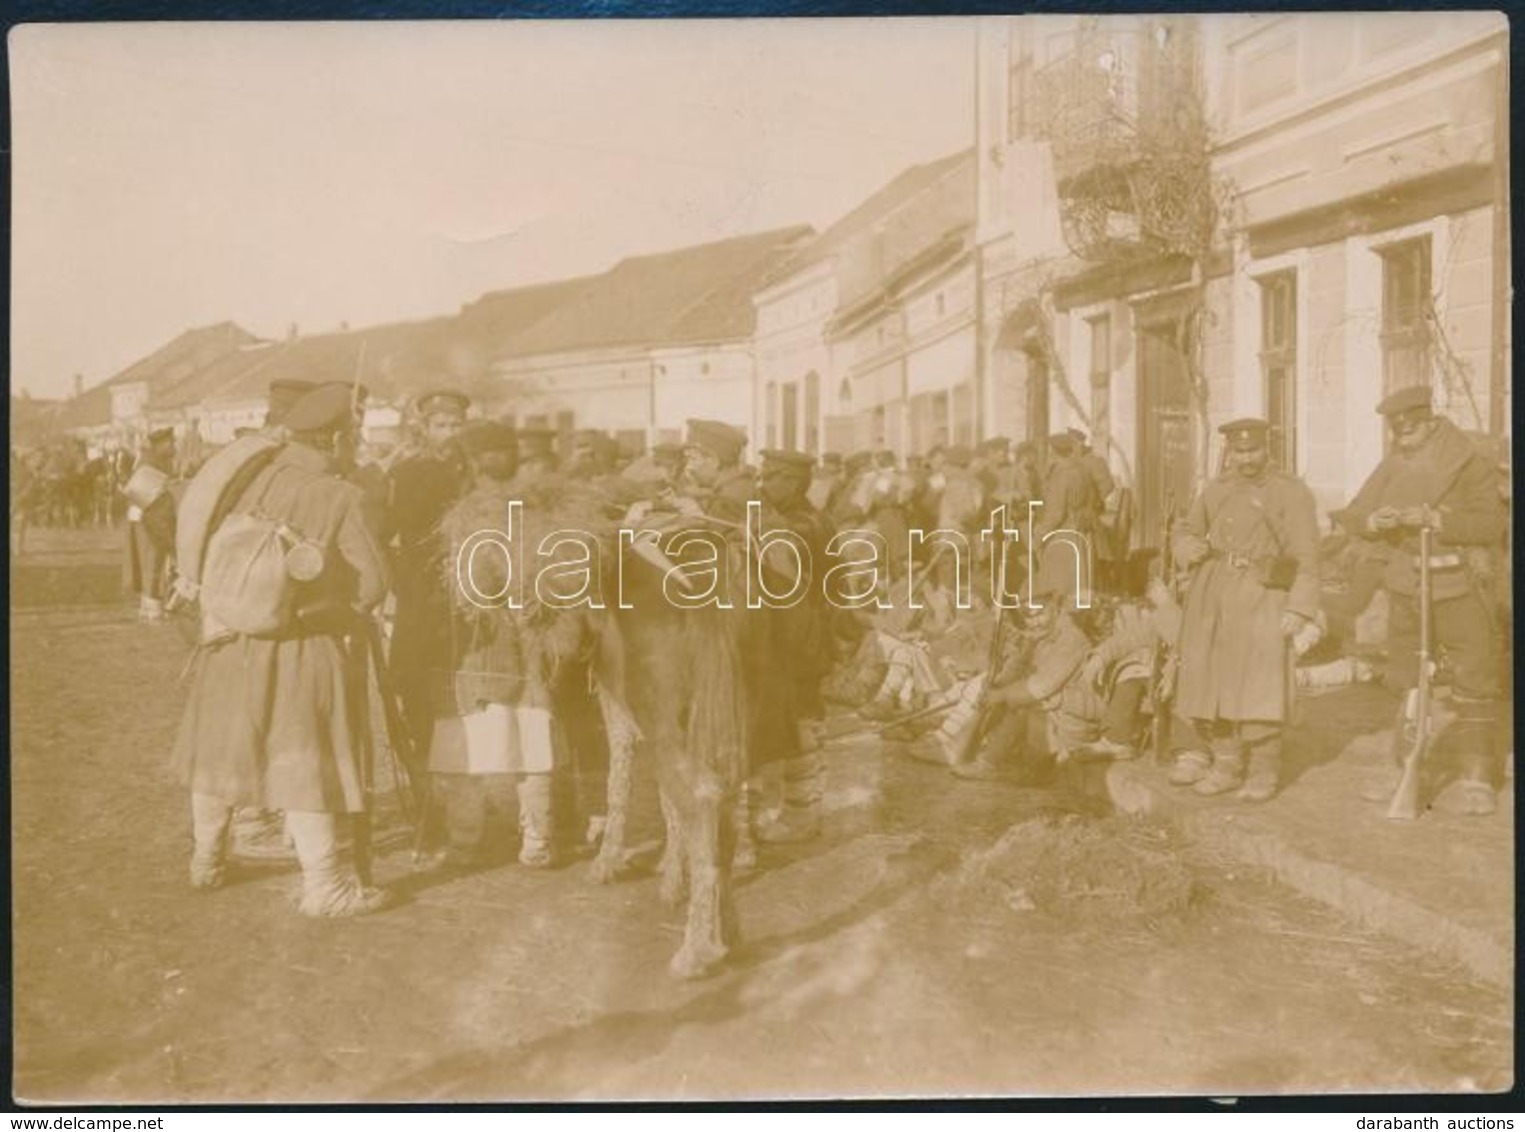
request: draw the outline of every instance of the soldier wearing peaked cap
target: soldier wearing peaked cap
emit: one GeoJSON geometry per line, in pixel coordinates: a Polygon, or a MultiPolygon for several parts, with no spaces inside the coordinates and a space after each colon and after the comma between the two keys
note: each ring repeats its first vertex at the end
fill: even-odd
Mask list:
{"type": "Polygon", "coordinates": [[[1126,548],[1113,547],[1102,528],[1101,517],[1107,510],[1116,488],[1115,480],[1105,458],[1094,450],[1086,433],[1076,428],[1066,430],[1075,441],[1075,459],[1092,483],[1095,514],[1091,520],[1099,556],[1110,559],[1126,555],[1126,548]]]}
{"type": "Polygon", "coordinates": [[[518,438],[515,428],[505,423],[493,420],[470,421],[458,436],[458,443],[477,482],[484,480],[505,484],[513,479],[518,467],[518,438]]]}
{"type": "Polygon", "coordinates": [[[341,388],[315,388],[292,404],[284,420],[291,438],[254,477],[233,505],[233,513],[254,513],[292,528],[317,547],[318,573],[294,584],[294,614],[274,631],[255,636],[229,630],[206,642],[196,657],[193,682],[174,750],[174,763],[191,792],[194,841],[189,877],[194,888],[215,889],[224,883],[233,806],[282,810],[304,875],[301,911],[308,916],[352,916],[377,910],[389,902],[387,893],[364,882],[343,827],[367,808],[363,755],[368,718],[365,690],[365,653],[348,642],[356,610],[369,611],[381,602],[388,588],[384,555],[363,518],[359,490],[339,477],[355,443],[355,422],[350,401],[341,388]]]}
{"type": "Polygon", "coordinates": [[[569,473],[580,476],[605,476],[613,473],[618,455],[618,445],[611,436],[598,430],[584,429],[575,433],[572,440],[572,451],[566,469],[569,473]]]}
{"type": "Polygon", "coordinates": [[[1268,423],[1254,417],[1224,423],[1226,471],[1203,487],[1172,538],[1175,560],[1191,573],[1183,611],[1176,707],[1179,717],[1190,720],[1211,755],[1210,767],[1183,759],[1172,773],[1172,781],[1209,797],[1237,790],[1242,801],[1265,801],[1278,787],[1281,747],[1292,674],[1291,653],[1312,645],[1319,595],[1318,532],[1313,495],[1300,479],[1269,466],[1268,423]]]}
{"type": "Polygon", "coordinates": [[[559,467],[555,447],[556,431],[542,427],[521,427],[517,433],[518,457],[518,470],[514,483],[522,487],[538,482],[555,473],[559,467]]]}
{"type": "Polygon", "coordinates": [[[623,478],[633,485],[643,485],[649,494],[659,495],[668,490],[676,482],[681,471],[683,456],[683,446],[670,442],[663,442],[654,446],[651,451],[633,461],[621,473],[623,478]]]}
{"type": "MultiPolygon", "coordinates": [[[[1508,523],[1496,467],[1453,422],[1435,413],[1429,386],[1409,386],[1393,393],[1376,406],[1392,436],[1392,450],[1376,467],[1340,518],[1347,531],[1381,551],[1385,564],[1382,584],[1390,596],[1389,654],[1394,659],[1384,681],[1401,692],[1415,684],[1419,617],[1419,529],[1428,525],[1433,532],[1430,563],[1432,623],[1435,640],[1447,657],[1452,678],[1451,705],[1457,717],[1448,729],[1448,743],[1460,756],[1460,781],[1442,799],[1466,815],[1483,816],[1495,811],[1495,791],[1502,777],[1495,728],[1500,693],[1499,651],[1490,583],[1508,523]]],[[[1387,800],[1396,784],[1396,772],[1391,780],[1373,784],[1370,796],[1387,800]]]]}
{"type": "Polygon", "coordinates": [[[292,406],[306,394],[316,388],[317,382],[299,379],[277,379],[270,382],[267,395],[267,411],[263,427],[269,430],[279,427],[292,406]]]}
{"type": "Polygon", "coordinates": [[[740,457],[746,443],[746,433],[739,428],[722,422],[695,419],[688,422],[688,434],[684,449],[684,467],[679,492],[688,496],[699,509],[727,522],[740,523],[746,520],[746,505],[755,495],[755,476],[752,469],[741,462],[740,457]]]}
{"type": "Polygon", "coordinates": [[[800,600],[789,606],[767,611],[768,643],[779,663],[762,667],[755,693],[762,696],[754,758],[760,763],[779,761],[783,788],[782,809],[775,819],[758,822],[757,837],[768,842],[795,842],[813,837],[818,831],[818,810],[824,766],[816,727],[825,714],[820,688],[831,661],[831,608],[823,587],[833,528],[806,497],[815,465],[810,455],[787,449],[763,450],[758,485],[764,532],[789,531],[800,557],[771,544],[761,560],[773,589],[787,593],[795,583],[804,585],[800,600]]]}

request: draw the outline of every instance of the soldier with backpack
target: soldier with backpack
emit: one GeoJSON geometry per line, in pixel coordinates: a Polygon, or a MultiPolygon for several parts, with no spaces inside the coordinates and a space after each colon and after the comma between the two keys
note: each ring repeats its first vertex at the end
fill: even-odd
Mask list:
{"type": "Polygon", "coordinates": [[[381,549],[363,518],[359,489],[339,478],[356,444],[350,389],[334,384],[318,387],[294,405],[284,421],[290,440],[262,466],[213,528],[199,576],[205,635],[196,658],[191,691],[174,749],[174,765],[191,790],[194,842],[189,878],[195,888],[214,889],[225,881],[230,820],[235,805],[283,810],[303,871],[302,913],[312,916],[350,916],[375,911],[390,902],[387,892],[362,883],[343,828],[367,809],[365,651],[349,637],[386,594],[389,576],[381,549]]]}

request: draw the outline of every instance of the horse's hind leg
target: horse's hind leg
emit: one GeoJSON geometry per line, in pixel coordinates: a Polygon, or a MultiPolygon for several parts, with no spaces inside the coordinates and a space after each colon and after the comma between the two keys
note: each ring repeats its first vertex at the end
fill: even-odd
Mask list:
{"type": "Polygon", "coordinates": [[[725,936],[725,909],[729,899],[729,863],[726,856],[732,849],[728,815],[723,808],[726,801],[717,784],[705,783],[696,790],[684,831],[684,843],[689,868],[690,894],[684,944],[670,962],[670,971],[679,978],[698,978],[712,973],[725,959],[729,951],[725,936]]]}
{"type": "Polygon", "coordinates": [[[599,697],[609,744],[610,757],[607,790],[607,815],[599,853],[592,865],[592,876],[596,883],[610,883],[618,879],[626,869],[626,848],[629,811],[632,793],[635,740],[633,729],[625,726],[622,712],[602,691],[599,697]]]}
{"type": "Polygon", "coordinates": [[[660,880],[659,895],[664,906],[675,909],[681,905],[687,896],[688,888],[684,826],[677,805],[670,796],[666,788],[660,790],[660,799],[665,831],[664,848],[659,867],[660,880]]]}

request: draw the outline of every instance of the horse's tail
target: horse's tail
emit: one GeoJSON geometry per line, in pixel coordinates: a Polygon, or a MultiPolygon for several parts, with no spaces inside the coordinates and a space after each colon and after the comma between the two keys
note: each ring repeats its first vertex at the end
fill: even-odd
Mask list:
{"type": "Polygon", "coordinates": [[[708,607],[681,612],[690,678],[688,682],[691,693],[685,736],[687,765],[713,774],[724,790],[737,789],[746,776],[748,732],[747,689],[745,681],[741,611],[708,607]]]}

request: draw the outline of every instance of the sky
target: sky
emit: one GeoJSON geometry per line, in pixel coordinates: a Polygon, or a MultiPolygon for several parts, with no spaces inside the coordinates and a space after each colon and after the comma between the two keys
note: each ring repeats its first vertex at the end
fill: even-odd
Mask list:
{"type": "Polygon", "coordinates": [[[188,328],[230,320],[263,337],[443,314],[489,290],[604,270],[624,257],[804,222],[822,229],[908,166],[954,152],[972,143],[974,23],[969,20],[871,20],[479,23],[48,25],[16,28],[10,38],[13,135],[12,393],[66,396],[77,373],[93,386],[188,328]]]}

